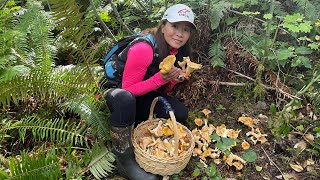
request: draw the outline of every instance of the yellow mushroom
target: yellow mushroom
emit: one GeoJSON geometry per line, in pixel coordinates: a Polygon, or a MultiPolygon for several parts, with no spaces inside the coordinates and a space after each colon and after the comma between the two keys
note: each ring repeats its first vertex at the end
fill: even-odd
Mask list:
{"type": "Polygon", "coordinates": [[[239,161],[243,164],[247,164],[245,163],[247,162],[238,156],[232,153],[230,154],[226,157],[224,155],[224,159],[226,163],[230,166],[234,165],[233,164],[233,161],[239,161]]]}
{"type": "Polygon", "coordinates": [[[163,128],[163,134],[168,137],[172,135],[174,135],[174,131],[168,127],[166,126],[164,127],[163,128]]]}
{"type": "Polygon", "coordinates": [[[246,141],[244,140],[241,145],[244,150],[246,150],[250,148],[250,144],[246,141]]]}
{"type": "Polygon", "coordinates": [[[241,170],[243,168],[243,164],[241,162],[237,161],[235,163],[234,161],[232,165],[236,167],[237,170],[241,170]]]}
{"type": "Polygon", "coordinates": [[[266,136],[268,135],[266,134],[262,134],[259,129],[259,128],[254,129],[253,127],[252,131],[251,131],[247,133],[246,132],[246,136],[251,136],[250,138],[253,142],[255,144],[259,141],[262,143],[260,144],[265,144],[263,143],[267,142],[266,136]]]}
{"type": "Polygon", "coordinates": [[[195,118],[195,120],[194,121],[197,126],[202,126],[203,122],[204,121],[200,118],[195,118]]]}
{"type": "Polygon", "coordinates": [[[153,141],[153,139],[149,136],[145,137],[140,138],[139,142],[139,146],[145,151],[146,151],[148,145],[152,143],[153,141]]]}
{"type": "Polygon", "coordinates": [[[176,59],[175,55],[170,55],[165,58],[163,60],[159,65],[160,72],[161,74],[165,74],[169,72],[174,65],[174,64],[176,60],[176,59]]]}
{"type": "Polygon", "coordinates": [[[151,134],[157,136],[155,137],[159,137],[163,135],[162,124],[164,123],[160,120],[158,123],[157,127],[156,127],[153,129],[152,130],[148,128],[147,131],[151,134]]]}
{"type": "Polygon", "coordinates": [[[237,130],[229,129],[227,131],[227,137],[231,138],[235,138],[234,139],[238,137],[239,133],[241,130],[237,130]]]}
{"type": "Polygon", "coordinates": [[[194,71],[202,68],[202,65],[200,64],[195,63],[190,61],[190,60],[189,56],[186,60],[187,64],[186,70],[185,70],[186,72],[184,76],[185,77],[187,77],[194,71]]]}
{"type": "Polygon", "coordinates": [[[244,116],[240,117],[239,116],[238,121],[241,122],[252,129],[254,128],[253,119],[250,117],[242,117],[244,116]]]}
{"type": "Polygon", "coordinates": [[[165,147],[167,152],[168,152],[170,156],[173,156],[174,155],[174,151],[175,149],[172,142],[171,144],[168,140],[169,139],[165,139],[164,138],[163,143],[165,147]]]}

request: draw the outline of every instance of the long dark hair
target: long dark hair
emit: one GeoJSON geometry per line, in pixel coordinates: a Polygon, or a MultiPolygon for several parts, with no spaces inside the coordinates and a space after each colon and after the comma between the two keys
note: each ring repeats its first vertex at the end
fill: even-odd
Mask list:
{"type": "MultiPolygon", "coordinates": [[[[158,60],[160,62],[166,57],[169,55],[170,51],[170,47],[165,40],[161,29],[161,25],[164,25],[169,21],[165,20],[161,20],[159,25],[154,35],[156,42],[157,46],[158,60]]],[[[179,52],[180,56],[184,57],[191,56],[191,47],[189,42],[190,38],[189,38],[185,45],[179,48],[179,52]]],[[[183,60],[181,59],[180,59],[178,60],[183,60]]]]}

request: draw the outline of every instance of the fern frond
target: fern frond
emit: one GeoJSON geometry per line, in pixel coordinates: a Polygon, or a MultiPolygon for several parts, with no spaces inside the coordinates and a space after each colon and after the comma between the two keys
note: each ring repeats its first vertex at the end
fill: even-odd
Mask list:
{"type": "Polygon", "coordinates": [[[52,59],[54,51],[52,47],[53,41],[52,33],[49,32],[52,26],[48,20],[48,16],[45,11],[42,10],[39,2],[32,1],[28,1],[27,9],[24,13],[19,20],[21,22],[15,27],[20,33],[20,35],[16,37],[16,44],[14,48],[16,52],[20,57],[23,64],[31,66],[38,67],[44,70],[50,70],[53,64],[52,59]]]}
{"type": "Polygon", "coordinates": [[[302,0],[293,0],[297,5],[298,8],[297,9],[295,12],[299,12],[304,15],[307,19],[313,22],[320,18],[320,10],[319,12],[320,6],[318,1],[302,0]]]}
{"type": "Polygon", "coordinates": [[[231,4],[229,2],[225,1],[212,1],[212,3],[210,5],[209,14],[210,12],[211,22],[211,29],[216,29],[219,25],[221,19],[223,18],[224,14],[227,10],[227,9],[231,7],[231,4]]]}
{"type": "Polygon", "coordinates": [[[62,178],[62,175],[60,170],[59,161],[54,152],[55,151],[50,151],[47,155],[46,157],[44,153],[36,154],[32,154],[30,157],[27,153],[23,152],[21,154],[21,160],[16,159],[14,158],[10,158],[10,170],[11,176],[9,179],[33,180],[44,179],[57,179],[62,178]]]}
{"type": "Polygon", "coordinates": [[[35,116],[31,116],[14,123],[8,123],[3,126],[0,130],[0,134],[4,134],[10,130],[19,130],[20,138],[24,141],[27,130],[31,130],[32,134],[35,139],[42,140],[49,140],[53,142],[61,142],[73,144],[83,144],[84,136],[84,132],[80,133],[80,128],[76,124],[72,124],[62,119],[41,119],[35,116]]]}
{"type": "MultiPolygon", "coordinates": [[[[275,1],[274,4],[274,14],[278,15],[279,16],[284,16],[288,15],[288,11],[287,13],[284,7],[281,2],[277,1],[275,1]]],[[[270,6],[268,2],[268,6],[267,6],[269,10],[269,6],[270,6]]]]}
{"type": "Polygon", "coordinates": [[[211,65],[214,67],[225,67],[225,62],[224,64],[225,58],[225,52],[223,46],[221,44],[220,39],[219,39],[215,41],[210,45],[208,54],[211,62],[211,65]]]}
{"type": "Polygon", "coordinates": [[[110,139],[109,135],[108,122],[108,114],[105,113],[100,111],[99,110],[94,104],[89,101],[88,97],[83,97],[85,98],[79,98],[66,102],[65,104],[71,111],[75,112],[81,116],[81,119],[84,119],[88,121],[88,124],[92,125],[97,132],[98,136],[102,138],[106,138],[108,140],[110,139]]]}
{"type": "Polygon", "coordinates": [[[114,154],[109,151],[102,143],[96,143],[93,148],[92,151],[92,156],[90,164],[89,163],[88,168],[90,168],[90,172],[98,179],[105,177],[110,173],[111,173],[114,168],[114,165],[112,164],[115,160],[115,158],[114,154]]]}
{"type": "Polygon", "coordinates": [[[89,94],[95,91],[96,86],[94,81],[89,77],[92,77],[87,67],[75,66],[70,66],[68,70],[64,70],[58,69],[52,73],[39,71],[34,70],[24,76],[17,76],[13,78],[8,81],[0,82],[0,103],[4,108],[12,102],[18,104],[19,101],[24,100],[30,97],[36,97],[43,101],[49,101],[53,102],[58,101],[63,98],[72,98],[81,94],[89,94]]]}
{"type": "Polygon", "coordinates": [[[61,30],[60,36],[62,36],[65,40],[70,42],[70,45],[75,46],[76,50],[75,54],[78,59],[78,61],[83,62],[90,64],[97,62],[97,59],[95,59],[95,48],[89,48],[92,37],[93,27],[94,21],[94,17],[88,17],[85,13],[81,12],[80,7],[75,0],[71,0],[67,1],[63,0],[50,0],[51,5],[53,13],[53,18],[56,22],[58,24],[57,29],[61,30]]]}

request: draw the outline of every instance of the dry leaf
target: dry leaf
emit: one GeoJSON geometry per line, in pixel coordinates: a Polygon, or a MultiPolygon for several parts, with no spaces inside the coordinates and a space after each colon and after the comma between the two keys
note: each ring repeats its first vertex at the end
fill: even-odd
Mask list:
{"type": "Polygon", "coordinates": [[[314,136],[312,134],[308,133],[307,135],[306,133],[303,137],[305,140],[309,142],[313,142],[314,140],[314,136]]]}
{"type": "Polygon", "coordinates": [[[297,143],[294,145],[294,148],[297,148],[301,150],[301,152],[306,148],[307,144],[306,145],[305,141],[301,141],[297,143]]]}
{"type": "Polygon", "coordinates": [[[297,172],[302,172],[303,171],[303,167],[299,165],[289,163],[290,167],[296,171],[297,172]]]}
{"type": "Polygon", "coordinates": [[[281,175],[276,176],[277,179],[292,180],[299,180],[300,179],[298,175],[294,173],[288,174],[289,173],[284,173],[283,176],[281,175]]]}

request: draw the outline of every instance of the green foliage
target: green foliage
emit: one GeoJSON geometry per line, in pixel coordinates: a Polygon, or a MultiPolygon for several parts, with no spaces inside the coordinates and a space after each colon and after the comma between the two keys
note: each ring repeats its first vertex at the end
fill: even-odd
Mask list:
{"type": "Polygon", "coordinates": [[[43,179],[57,179],[62,178],[62,175],[60,170],[59,161],[54,151],[50,151],[46,156],[43,152],[39,154],[32,154],[30,155],[24,152],[21,153],[21,160],[17,158],[12,158],[12,157],[9,159],[10,163],[10,171],[11,175],[8,179],[34,180],[43,179]]]}
{"type": "Polygon", "coordinates": [[[26,136],[27,130],[31,131],[34,138],[40,140],[49,140],[53,142],[61,143],[76,144],[83,144],[84,137],[84,133],[79,132],[80,128],[81,128],[81,124],[78,125],[69,123],[62,119],[43,119],[36,117],[32,116],[13,123],[8,122],[1,128],[0,133],[2,136],[7,133],[11,130],[19,130],[20,139],[24,142],[26,136]]]}
{"type": "Polygon", "coordinates": [[[208,54],[211,61],[211,65],[214,67],[225,67],[224,61],[225,59],[225,52],[221,43],[219,39],[210,44],[210,45],[208,54]]]}
{"type": "Polygon", "coordinates": [[[229,2],[225,1],[223,1],[213,0],[212,2],[211,0],[209,11],[210,17],[212,18],[211,21],[211,29],[216,29],[218,27],[221,20],[224,16],[224,13],[226,13],[227,9],[230,8],[231,4],[229,2]]]}
{"type": "Polygon", "coordinates": [[[250,163],[255,161],[257,159],[257,155],[254,151],[250,150],[246,150],[248,151],[245,151],[243,155],[243,159],[250,163]]]}
{"type": "Polygon", "coordinates": [[[0,83],[0,103],[4,108],[12,102],[18,105],[20,101],[26,100],[30,97],[37,97],[43,101],[58,101],[66,97],[71,98],[80,94],[87,94],[93,91],[94,85],[90,78],[86,78],[91,74],[89,73],[87,67],[73,67],[66,69],[58,69],[54,72],[38,70],[31,71],[28,75],[24,76],[16,76],[8,81],[0,83]]]}
{"type": "Polygon", "coordinates": [[[209,178],[211,180],[220,180],[224,179],[216,168],[215,164],[211,163],[210,163],[209,167],[205,167],[204,163],[203,162],[199,162],[198,161],[197,166],[194,170],[192,174],[193,177],[201,177],[201,180],[204,180],[209,178]]]}
{"type": "Polygon", "coordinates": [[[96,143],[93,148],[92,151],[91,156],[92,156],[90,164],[89,163],[88,168],[90,168],[90,172],[96,177],[94,178],[100,179],[107,176],[110,172],[111,173],[114,167],[112,163],[116,160],[115,159],[114,154],[113,154],[101,143],[96,143]]]}
{"type": "Polygon", "coordinates": [[[54,54],[54,51],[52,47],[53,42],[52,33],[49,31],[52,29],[52,25],[47,18],[48,14],[41,9],[41,5],[39,3],[32,1],[28,1],[27,7],[27,11],[19,18],[20,22],[17,24],[16,29],[20,32],[16,38],[14,50],[15,50],[15,54],[18,58],[19,65],[24,65],[28,67],[40,66],[44,70],[49,70],[52,65],[52,58],[54,54]]]}
{"type": "Polygon", "coordinates": [[[92,125],[97,132],[98,136],[101,138],[110,139],[109,134],[109,129],[107,129],[108,125],[108,121],[107,120],[110,114],[108,113],[102,112],[95,106],[93,104],[88,97],[83,97],[85,98],[80,98],[71,100],[65,103],[65,107],[66,105],[71,111],[75,112],[80,115],[81,119],[83,119],[87,120],[88,124],[92,125]]]}

